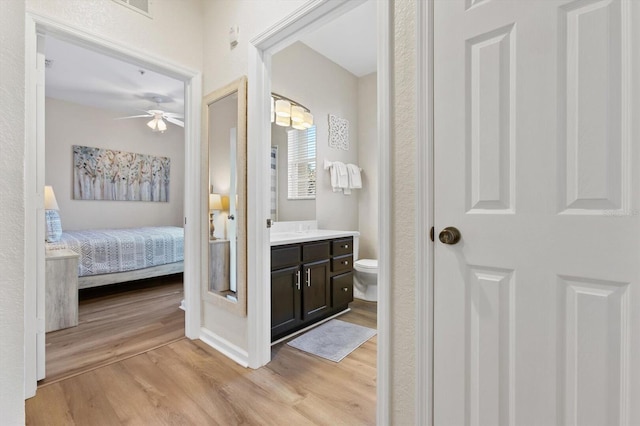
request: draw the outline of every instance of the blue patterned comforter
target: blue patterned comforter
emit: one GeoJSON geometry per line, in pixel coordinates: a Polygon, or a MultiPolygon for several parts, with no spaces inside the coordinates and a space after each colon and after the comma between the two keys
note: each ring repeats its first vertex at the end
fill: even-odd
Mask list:
{"type": "Polygon", "coordinates": [[[79,276],[87,276],[135,270],[176,262],[183,260],[184,242],[184,235],[183,228],[170,226],[147,227],[124,229],[114,229],[69,231],[63,232],[61,241],[53,243],[46,243],[47,249],[52,250],[68,248],[80,254],[79,265],[79,276]]]}

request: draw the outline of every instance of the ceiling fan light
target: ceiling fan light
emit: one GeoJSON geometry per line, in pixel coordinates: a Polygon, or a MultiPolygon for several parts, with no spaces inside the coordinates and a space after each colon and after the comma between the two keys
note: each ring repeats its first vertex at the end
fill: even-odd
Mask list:
{"type": "Polygon", "coordinates": [[[161,117],[157,122],[157,130],[161,132],[161,133],[167,130],[167,126],[165,122],[161,117]]]}
{"type": "Polygon", "coordinates": [[[153,130],[155,131],[157,127],[157,118],[154,117],[154,118],[147,123],[147,126],[153,130]]]}

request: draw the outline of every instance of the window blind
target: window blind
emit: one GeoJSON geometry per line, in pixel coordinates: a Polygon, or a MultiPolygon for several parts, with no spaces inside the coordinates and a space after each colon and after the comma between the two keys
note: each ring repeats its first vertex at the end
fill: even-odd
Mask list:
{"type": "Polygon", "coordinates": [[[291,130],[287,132],[288,147],[288,199],[315,199],[316,189],[316,126],[310,128],[305,130],[291,130]]]}

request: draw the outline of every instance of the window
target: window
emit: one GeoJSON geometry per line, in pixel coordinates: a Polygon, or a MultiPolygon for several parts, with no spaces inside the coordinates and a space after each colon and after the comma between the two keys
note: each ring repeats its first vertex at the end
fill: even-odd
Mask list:
{"type": "Polygon", "coordinates": [[[288,199],[294,200],[299,199],[315,199],[316,191],[316,127],[313,126],[305,130],[291,130],[287,132],[288,164],[288,199]]]}

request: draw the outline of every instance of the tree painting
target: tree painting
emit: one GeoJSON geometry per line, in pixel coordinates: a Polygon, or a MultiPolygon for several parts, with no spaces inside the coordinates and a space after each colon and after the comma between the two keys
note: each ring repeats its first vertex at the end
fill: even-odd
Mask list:
{"type": "Polygon", "coordinates": [[[79,200],[105,200],[169,202],[170,174],[170,158],[90,147],[73,145],[74,164],[73,177],[73,198],[79,200]]]}

